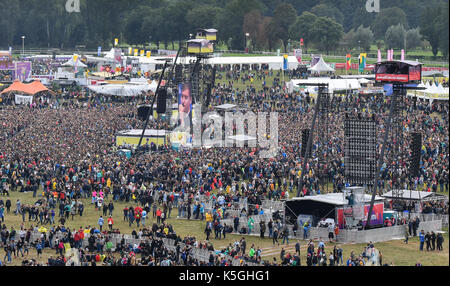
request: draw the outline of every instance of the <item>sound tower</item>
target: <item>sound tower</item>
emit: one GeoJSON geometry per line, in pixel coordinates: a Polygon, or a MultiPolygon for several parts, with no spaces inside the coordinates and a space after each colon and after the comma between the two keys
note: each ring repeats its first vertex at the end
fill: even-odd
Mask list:
{"type": "Polygon", "coordinates": [[[216,73],[216,69],[215,65],[212,69],[212,73],[211,78],[212,76],[210,83],[207,84],[207,92],[206,97],[205,106],[209,106],[210,101],[211,97],[211,93],[213,88],[215,84],[216,73]]]}
{"type": "Polygon", "coordinates": [[[165,87],[164,89],[160,89],[158,92],[157,99],[157,113],[160,114],[165,113],[166,111],[167,89],[166,91],[165,87]]]}
{"type": "Polygon", "coordinates": [[[419,132],[412,132],[411,135],[411,142],[410,146],[411,152],[411,158],[409,171],[411,176],[415,178],[419,176],[420,162],[421,154],[422,138],[422,134],[419,132]]]}
{"type": "MultiPolygon", "coordinates": [[[[310,129],[303,129],[302,131],[302,135],[301,156],[304,157],[306,156],[306,152],[308,140],[310,132],[310,129]]],[[[310,152],[307,153],[310,154],[310,152]]]]}
{"type": "Polygon", "coordinates": [[[199,97],[199,88],[200,90],[199,81],[199,77],[201,66],[202,65],[198,65],[196,68],[195,74],[194,71],[195,63],[191,63],[193,64],[190,64],[189,69],[191,76],[190,80],[191,86],[191,95],[193,99],[193,103],[197,101],[199,97]]]}
{"type": "Polygon", "coordinates": [[[150,110],[150,105],[139,105],[137,109],[137,118],[142,121],[145,121],[147,118],[149,114],[150,110]]]}
{"type": "Polygon", "coordinates": [[[178,84],[182,83],[183,81],[183,65],[181,64],[177,64],[175,67],[175,85],[178,86],[178,84]]]}
{"type": "Polygon", "coordinates": [[[344,171],[346,181],[354,186],[373,185],[376,169],[376,147],[377,141],[376,122],[374,117],[367,117],[365,118],[360,116],[352,118],[347,117],[344,121],[345,148],[344,163],[345,170],[344,171]]]}

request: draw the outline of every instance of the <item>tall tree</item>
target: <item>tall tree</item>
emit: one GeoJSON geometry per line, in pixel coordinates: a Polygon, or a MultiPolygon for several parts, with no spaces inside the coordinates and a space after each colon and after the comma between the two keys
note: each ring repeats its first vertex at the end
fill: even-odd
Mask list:
{"type": "Polygon", "coordinates": [[[361,48],[361,50],[370,51],[370,47],[373,42],[374,35],[373,33],[369,27],[364,27],[361,25],[356,30],[353,36],[352,43],[354,48],[355,47],[361,48]]]}
{"type": "Polygon", "coordinates": [[[324,4],[320,4],[311,8],[310,12],[314,14],[319,17],[328,17],[333,19],[338,23],[343,24],[344,20],[344,16],[341,11],[331,4],[329,5],[324,4]]]}
{"type": "Polygon", "coordinates": [[[314,34],[313,32],[313,26],[317,18],[317,16],[309,12],[303,12],[290,27],[289,32],[291,39],[294,39],[299,42],[302,37],[304,41],[305,52],[307,53],[308,46],[312,39],[314,34]]]}
{"type": "Polygon", "coordinates": [[[443,4],[442,9],[442,13],[440,16],[439,23],[437,28],[441,33],[439,48],[443,54],[445,58],[449,59],[448,58],[449,52],[449,2],[447,1],[443,4]]]}
{"type": "Polygon", "coordinates": [[[312,31],[313,35],[313,41],[320,49],[325,50],[328,55],[330,50],[335,50],[338,45],[344,34],[343,26],[342,25],[327,17],[318,17],[314,23],[312,31]]]}
{"type": "Polygon", "coordinates": [[[252,10],[261,8],[261,3],[256,0],[232,0],[226,4],[222,13],[218,17],[217,22],[219,31],[225,42],[228,42],[228,39],[230,39],[231,49],[243,49],[245,45],[245,35],[242,29],[244,18],[245,15],[252,10]]]}
{"type": "MultiPolygon", "coordinates": [[[[424,39],[425,39],[430,43],[434,57],[436,57],[438,53],[440,41],[441,39],[442,33],[440,29],[440,22],[442,19],[441,13],[443,13],[441,6],[435,6],[433,7],[426,7],[422,15],[421,20],[420,27],[420,31],[424,39]]],[[[448,13],[446,17],[448,18],[448,13]]]]}
{"type": "Polygon", "coordinates": [[[393,7],[391,8],[383,9],[377,14],[375,19],[371,27],[376,39],[380,39],[384,37],[386,32],[389,27],[397,25],[402,24],[405,29],[408,28],[407,20],[405,12],[401,9],[397,7],[393,7]]]}
{"type": "Polygon", "coordinates": [[[405,46],[405,40],[406,32],[403,26],[404,25],[399,24],[398,25],[392,26],[387,29],[385,36],[385,43],[388,49],[403,49],[405,46]]]}
{"type": "Polygon", "coordinates": [[[405,36],[406,38],[406,49],[408,50],[412,50],[420,46],[422,41],[420,32],[419,28],[414,28],[416,29],[411,29],[407,31],[405,36]]]}
{"type": "Polygon", "coordinates": [[[291,25],[295,22],[297,16],[296,11],[292,5],[288,3],[283,2],[278,5],[274,12],[273,20],[275,25],[277,26],[276,31],[277,31],[276,36],[282,41],[284,48],[284,52],[288,51],[287,50],[287,45],[289,37],[289,29],[291,25]]]}

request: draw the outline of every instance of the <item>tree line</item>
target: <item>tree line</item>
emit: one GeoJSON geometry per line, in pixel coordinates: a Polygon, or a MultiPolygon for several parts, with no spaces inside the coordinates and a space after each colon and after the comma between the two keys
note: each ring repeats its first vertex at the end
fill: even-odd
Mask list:
{"type": "Polygon", "coordinates": [[[22,46],[21,36],[25,34],[27,47],[34,47],[72,49],[77,45],[83,45],[89,48],[100,46],[107,48],[112,46],[114,38],[119,38],[120,43],[126,43],[132,45],[147,45],[151,43],[167,48],[173,47],[175,43],[186,39],[199,28],[217,28],[219,43],[231,50],[241,50],[248,47],[254,50],[273,50],[280,48],[285,51],[299,45],[300,38],[303,38],[305,51],[311,46],[325,52],[340,50],[368,50],[371,44],[376,44],[379,48],[414,49],[419,46],[428,45],[435,56],[440,52],[448,58],[449,12],[448,0],[380,0],[381,11],[377,13],[366,12],[366,1],[360,0],[153,0],[80,0],[80,13],[68,13],[65,9],[66,0],[0,0],[0,47],[22,46]]]}

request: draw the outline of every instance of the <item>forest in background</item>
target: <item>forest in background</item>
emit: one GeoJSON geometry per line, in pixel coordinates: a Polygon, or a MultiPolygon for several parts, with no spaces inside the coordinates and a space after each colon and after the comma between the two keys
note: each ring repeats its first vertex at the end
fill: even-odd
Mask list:
{"type": "Polygon", "coordinates": [[[368,52],[373,44],[382,49],[430,50],[435,57],[448,58],[449,42],[449,0],[380,0],[381,11],[377,13],[366,12],[366,0],[166,0],[80,0],[80,13],[68,13],[65,8],[66,0],[0,0],[0,48],[6,49],[10,46],[22,47],[22,35],[26,36],[26,47],[43,48],[72,49],[78,45],[83,45],[90,49],[95,49],[100,45],[105,50],[111,47],[116,37],[122,44],[148,46],[150,42],[160,48],[172,48],[180,41],[185,40],[199,28],[215,28],[219,30],[218,39],[218,46],[225,47],[229,50],[243,50],[246,46],[255,51],[273,51],[279,48],[283,51],[298,47],[300,38],[303,38],[305,51],[312,47],[323,52],[356,50],[368,52]]]}

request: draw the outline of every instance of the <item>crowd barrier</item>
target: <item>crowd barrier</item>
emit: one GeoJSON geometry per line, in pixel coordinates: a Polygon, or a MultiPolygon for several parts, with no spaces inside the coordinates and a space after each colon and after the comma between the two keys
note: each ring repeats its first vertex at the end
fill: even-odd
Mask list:
{"type": "MultiPolygon", "coordinates": [[[[130,245],[134,246],[135,244],[138,245],[143,241],[144,241],[150,244],[152,239],[148,238],[136,238],[131,235],[127,234],[109,234],[109,240],[113,243],[113,247],[110,251],[115,251],[116,247],[121,242],[123,237],[126,246],[130,245]]],[[[210,250],[197,248],[192,246],[190,252],[190,256],[195,259],[199,261],[208,263],[211,251],[210,250]]],[[[164,246],[170,251],[175,252],[177,247],[174,239],[167,238],[160,238],[162,241],[164,246]]],[[[41,238],[42,233],[38,231],[31,232],[30,242],[33,242],[41,238]]],[[[55,246],[55,242],[65,237],[65,233],[57,232],[52,239],[52,245],[55,246]]],[[[228,260],[230,260],[233,266],[240,266],[240,260],[227,255],[222,255],[228,260]]],[[[88,247],[89,243],[88,241],[91,234],[90,233],[86,233],[81,245],[84,248],[88,247]]],[[[260,266],[260,264],[251,262],[245,262],[246,265],[251,266],[260,266]]],[[[182,242],[178,242],[179,247],[180,245],[180,250],[183,250],[186,244],[182,242]]],[[[217,254],[214,251],[213,254],[217,254]]]]}

